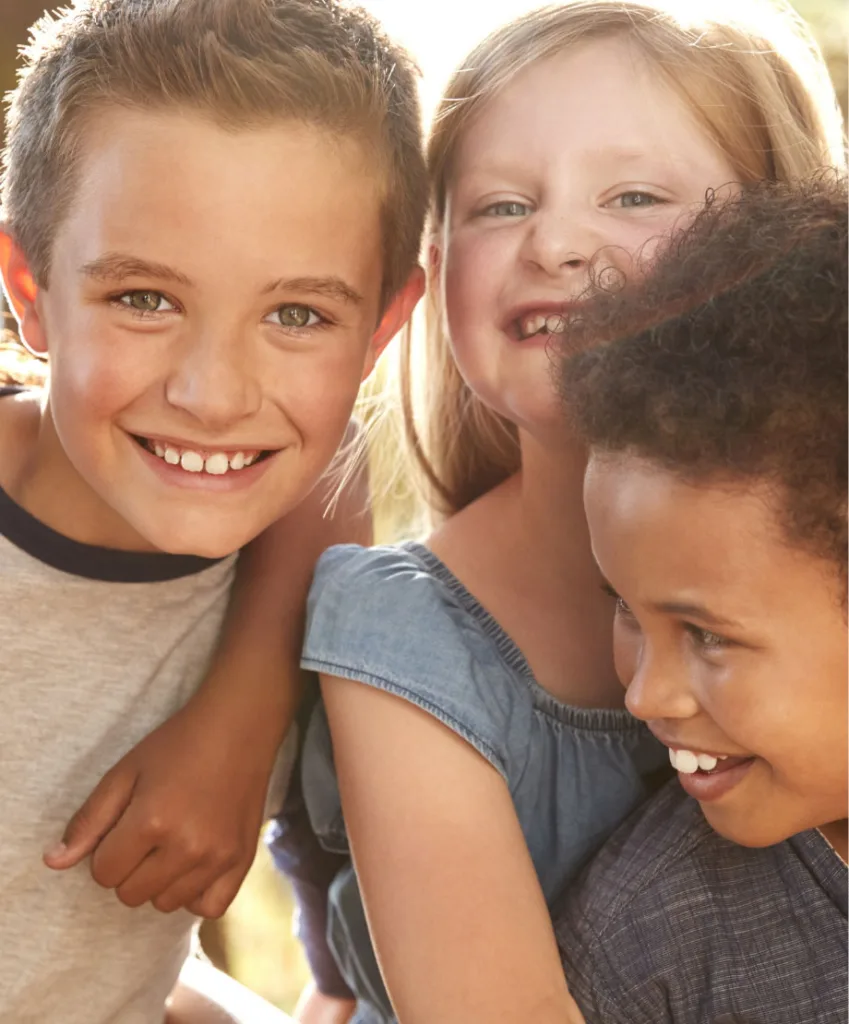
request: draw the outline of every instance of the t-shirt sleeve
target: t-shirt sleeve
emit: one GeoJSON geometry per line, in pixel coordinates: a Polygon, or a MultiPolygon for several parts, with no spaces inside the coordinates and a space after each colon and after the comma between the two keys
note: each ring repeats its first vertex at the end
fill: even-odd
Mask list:
{"type": "Polygon", "coordinates": [[[507,780],[511,769],[509,751],[527,750],[531,709],[509,668],[501,661],[489,636],[450,587],[435,577],[409,549],[388,547],[365,549],[350,545],[331,548],[320,558],[308,603],[308,619],[302,666],[311,671],[356,680],[407,700],[435,717],[473,746],[507,780]]]}

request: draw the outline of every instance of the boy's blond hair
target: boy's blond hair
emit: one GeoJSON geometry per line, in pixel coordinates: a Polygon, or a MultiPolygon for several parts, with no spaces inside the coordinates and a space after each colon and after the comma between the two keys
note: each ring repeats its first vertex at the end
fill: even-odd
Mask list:
{"type": "Polygon", "coordinates": [[[145,109],[183,108],[201,113],[232,132],[289,119],[360,139],[374,157],[376,175],[383,177],[383,306],[401,288],[417,261],[427,199],[415,65],[404,50],[391,42],[368,13],[334,0],[77,0],[57,16],[46,15],[34,26],[17,90],[12,94],[8,115],[2,198],[6,227],[24,251],[38,284],[49,283],[53,239],[72,202],[85,134],[103,108],[112,104],[145,109]]]}
{"type": "MultiPolygon", "coordinates": [[[[663,1],[575,0],[542,8],[519,18],[487,37],[466,59],[450,81],[435,116],[427,154],[431,186],[431,231],[435,234],[442,228],[454,154],[463,133],[492,97],[526,67],[588,41],[611,36],[628,39],[659,74],[686,101],[704,130],[725,154],[743,183],[761,180],[790,181],[806,177],[821,166],[844,165],[842,122],[825,64],[806,27],[789,9],[735,0],[733,17],[716,13],[721,4],[682,0],[676,13],[663,1]]],[[[435,280],[431,280],[427,300],[425,338],[414,368],[410,342],[403,345],[400,380],[406,435],[421,474],[434,518],[451,516],[519,469],[520,456],[516,427],[484,405],[463,380],[450,350],[435,280]]]]}

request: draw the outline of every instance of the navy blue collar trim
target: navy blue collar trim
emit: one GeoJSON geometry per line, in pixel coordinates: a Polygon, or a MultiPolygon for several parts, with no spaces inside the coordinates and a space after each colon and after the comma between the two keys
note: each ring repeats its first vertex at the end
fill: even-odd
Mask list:
{"type": "MultiPolygon", "coordinates": [[[[219,563],[223,559],[211,559],[189,555],[175,555],[162,552],[144,552],[126,551],[85,544],[68,538],[34,517],[0,488],[0,534],[14,545],[45,564],[71,575],[105,582],[144,583],[168,581],[196,574],[219,563]]],[[[0,388],[0,397],[24,390],[20,388],[0,388]]]]}

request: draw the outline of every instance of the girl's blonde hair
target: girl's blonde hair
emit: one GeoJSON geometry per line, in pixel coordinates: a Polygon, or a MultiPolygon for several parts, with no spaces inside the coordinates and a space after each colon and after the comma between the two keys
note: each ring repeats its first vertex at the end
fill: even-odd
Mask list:
{"type": "MultiPolygon", "coordinates": [[[[677,11],[662,1],[569,0],[530,12],[491,34],[473,51],[451,78],[434,118],[427,154],[431,188],[430,237],[442,229],[453,160],[461,136],[486,103],[522,69],[583,42],[609,36],[626,37],[691,107],[699,123],[728,158],[742,183],[762,180],[789,181],[805,177],[820,167],[844,165],[842,120],[825,63],[805,24],[789,9],[735,0],[731,16],[717,15],[718,0],[712,0],[701,10],[699,0],[681,0],[677,11]]],[[[462,379],[450,349],[436,281],[430,280],[421,352],[416,352],[409,336],[401,346],[400,388],[405,434],[422,481],[433,520],[450,517],[519,469],[520,455],[516,427],[484,405],[462,379]]]]}

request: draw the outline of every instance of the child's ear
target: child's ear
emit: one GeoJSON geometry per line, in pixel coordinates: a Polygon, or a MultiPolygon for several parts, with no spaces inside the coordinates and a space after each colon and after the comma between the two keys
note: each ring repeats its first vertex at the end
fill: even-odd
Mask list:
{"type": "Polygon", "coordinates": [[[425,275],[421,266],[416,266],[402,288],[395,294],[385,312],[370,342],[363,373],[363,381],[371,373],[378,358],[391,340],[410,318],[425,289],[425,275]]]}
{"type": "Polygon", "coordinates": [[[14,315],[19,325],[21,338],[29,349],[36,354],[46,354],[47,350],[46,340],[37,307],[38,287],[25,256],[20,248],[8,233],[0,225],[0,268],[5,292],[14,315]]]}

